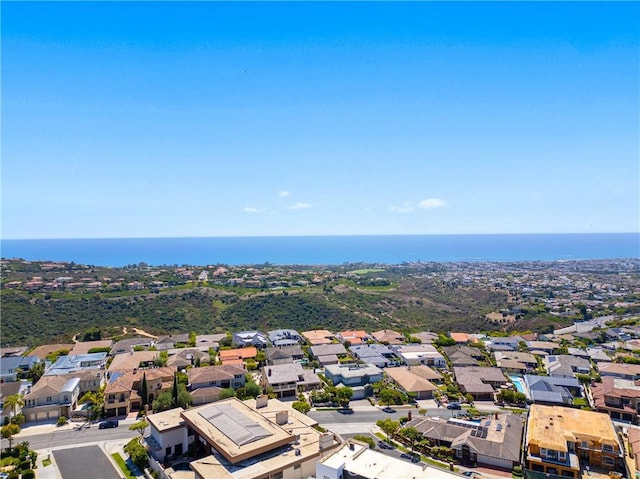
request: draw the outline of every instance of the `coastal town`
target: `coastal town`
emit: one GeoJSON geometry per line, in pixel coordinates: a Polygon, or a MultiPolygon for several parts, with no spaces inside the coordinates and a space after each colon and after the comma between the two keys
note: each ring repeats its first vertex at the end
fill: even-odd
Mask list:
{"type": "Polygon", "coordinates": [[[44,263],[3,260],[3,289],[30,294],[55,295],[84,292],[108,294],[118,287],[129,292],[189,287],[242,288],[247,295],[310,288],[360,287],[397,288],[400,276],[437,278],[443,288],[481,287],[507,292],[510,307],[486,313],[487,324],[496,326],[486,332],[394,329],[298,330],[290,328],[157,333],[132,325],[123,326],[118,337],[108,337],[98,325],[90,331],[77,331],[69,341],[34,344],[2,344],[0,363],[3,450],[3,475],[52,479],[76,479],[77,461],[106,466],[104,478],[139,477],[172,479],[245,478],[474,478],[637,477],[640,461],[634,451],[640,450],[640,290],[637,259],[613,261],[533,263],[367,265],[334,267],[224,266],[167,268],[136,265],[107,274],[110,269],[64,263],[44,263]],[[558,318],[560,327],[546,331],[509,331],[532,307],[558,318]],[[69,451],[91,448],[75,458],[69,451]]]}

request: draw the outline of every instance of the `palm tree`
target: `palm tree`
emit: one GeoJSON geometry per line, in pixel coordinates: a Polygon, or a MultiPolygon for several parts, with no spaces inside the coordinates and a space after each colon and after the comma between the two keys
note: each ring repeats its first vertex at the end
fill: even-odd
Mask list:
{"type": "Polygon", "coordinates": [[[17,415],[17,409],[24,406],[24,401],[21,394],[15,394],[7,397],[4,402],[5,406],[9,406],[11,409],[11,417],[17,415]]]}

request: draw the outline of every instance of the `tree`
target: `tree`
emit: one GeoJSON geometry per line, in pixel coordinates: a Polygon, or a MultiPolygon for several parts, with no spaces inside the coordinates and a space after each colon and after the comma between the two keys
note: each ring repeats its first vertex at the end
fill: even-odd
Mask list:
{"type": "Polygon", "coordinates": [[[136,431],[142,436],[144,436],[144,433],[149,424],[146,420],[143,419],[129,426],[129,430],[136,431]]]}
{"type": "Polygon", "coordinates": [[[400,391],[394,389],[389,388],[383,389],[380,393],[380,402],[384,405],[389,406],[393,404],[402,404],[404,396],[400,391]]]}
{"type": "Polygon", "coordinates": [[[220,391],[218,398],[220,400],[229,398],[235,396],[235,391],[231,388],[227,388],[220,391]]]}
{"type": "Polygon", "coordinates": [[[337,400],[340,406],[347,409],[350,401],[353,395],[353,391],[351,387],[345,386],[346,387],[337,388],[336,395],[337,400]]]}
{"type": "Polygon", "coordinates": [[[260,386],[256,383],[252,381],[251,382],[247,382],[245,385],[245,393],[247,397],[252,397],[254,398],[260,395],[261,391],[260,386]]]}
{"type": "Polygon", "coordinates": [[[141,390],[140,394],[141,398],[141,403],[143,407],[144,408],[148,403],[148,386],[146,378],[146,373],[147,372],[143,373],[143,377],[141,383],[141,390]]]}
{"type": "Polygon", "coordinates": [[[6,407],[8,406],[11,410],[11,416],[16,416],[18,408],[24,406],[24,401],[21,394],[14,394],[16,395],[11,395],[7,397],[4,401],[4,406],[6,407]]]}
{"type": "Polygon", "coordinates": [[[385,419],[376,421],[376,425],[386,433],[388,441],[393,435],[397,432],[400,427],[400,423],[389,418],[385,418],[385,419]]]}
{"type": "Polygon", "coordinates": [[[79,400],[78,403],[81,404],[88,404],[87,417],[87,421],[91,420],[96,419],[98,415],[98,411],[102,410],[103,402],[103,396],[98,392],[87,391],[79,400]]]}
{"type": "Polygon", "coordinates": [[[305,401],[296,401],[292,403],[292,408],[304,414],[306,414],[311,410],[311,406],[305,401]]]}
{"type": "Polygon", "coordinates": [[[415,427],[410,426],[403,429],[398,434],[409,441],[411,445],[411,450],[413,453],[415,443],[424,437],[415,427]]]}
{"type": "Polygon", "coordinates": [[[164,391],[158,395],[156,399],[153,401],[152,406],[154,412],[161,412],[172,408],[172,396],[170,391],[164,391]]]}
{"type": "Polygon", "coordinates": [[[232,337],[231,335],[227,335],[226,337],[221,339],[219,342],[220,347],[230,347],[232,344],[232,337]]]}
{"type": "Polygon", "coordinates": [[[186,409],[192,405],[193,400],[190,394],[187,390],[185,386],[179,383],[179,388],[177,402],[177,406],[181,407],[184,409],[186,409]]]}
{"type": "Polygon", "coordinates": [[[178,403],[178,387],[177,378],[175,374],[174,374],[172,390],[172,404],[175,408],[176,407],[178,403]]]}
{"type": "Polygon", "coordinates": [[[12,444],[13,436],[18,435],[21,429],[19,425],[12,423],[4,426],[0,429],[0,433],[2,436],[2,438],[8,439],[9,443],[9,450],[13,449],[12,448],[12,444]]]}

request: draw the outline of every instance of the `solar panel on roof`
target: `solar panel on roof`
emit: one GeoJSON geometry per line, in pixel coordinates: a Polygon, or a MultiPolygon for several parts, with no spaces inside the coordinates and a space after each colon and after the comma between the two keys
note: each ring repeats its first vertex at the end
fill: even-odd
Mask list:
{"type": "Polygon", "coordinates": [[[228,404],[213,405],[198,413],[230,439],[238,446],[241,446],[273,435],[254,420],[232,406],[228,404]]]}

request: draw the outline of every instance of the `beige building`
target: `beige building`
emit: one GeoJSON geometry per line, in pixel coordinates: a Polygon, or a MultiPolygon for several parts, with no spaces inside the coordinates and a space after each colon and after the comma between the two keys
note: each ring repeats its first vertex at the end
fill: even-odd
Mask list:
{"type": "Polygon", "coordinates": [[[528,470],[550,476],[580,478],[587,465],[591,470],[615,471],[624,472],[624,459],[616,432],[608,415],[596,412],[558,406],[544,406],[533,404],[530,409],[525,444],[525,465],[528,470]]]}
{"type": "Polygon", "coordinates": [[[111,373],[110,381],[105,388],[104,395],[104,405],[105,415],[108,417],[128,415],[131,411],[139,411],[142,407],[142,399],[140,395],[141,391],[143,378],[146,378],[147,384],[148,404],[152,404],[159,394],[165,391],[171,390],[173,385],[174,371],[172,368],[165,367],[124,372],[111,373]]]}
{"type": "Polygon", "coordinates": [[[314,475],[317,461],[337,448],[341,442],[331,433],[322,433],[313,428],[318,422],[292,409],[288,404],[262,396],[254,400],[242,401],[232,398],[183,412],[182,416],[188,428],[195,432],[195,444],[208,455],[190,463],[196,479],[266,479],[270,478],[301,479],[314,475]]]}

